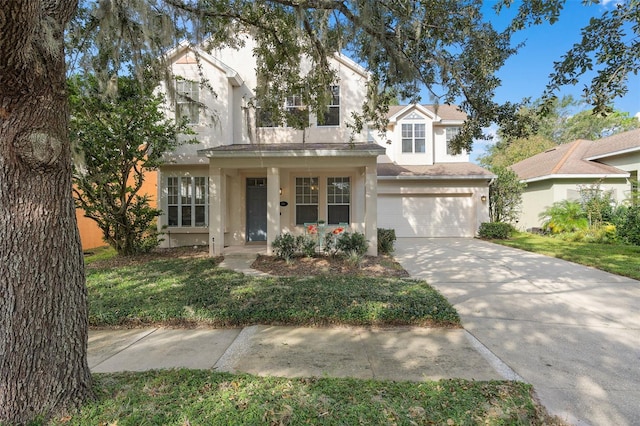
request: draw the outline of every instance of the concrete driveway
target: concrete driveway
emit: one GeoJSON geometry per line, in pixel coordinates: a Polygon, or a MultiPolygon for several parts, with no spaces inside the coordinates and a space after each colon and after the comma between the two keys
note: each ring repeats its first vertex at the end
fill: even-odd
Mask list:
{"type": "Polygon", "coordinates": [[[412,276],[426,280],[444,294],[460,313],[465,328],[528,383],[533,385],[541,401],[551,412],[572,423],[582,425],[640,425],[640,282],[560,260],[513,249],[474,239],[430,239],[409,238],[397,240],[395,257],[412,276]]]}

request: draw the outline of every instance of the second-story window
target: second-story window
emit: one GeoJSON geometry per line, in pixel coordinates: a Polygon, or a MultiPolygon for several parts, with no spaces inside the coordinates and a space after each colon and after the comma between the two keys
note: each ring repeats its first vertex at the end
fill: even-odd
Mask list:
{"type": "Polygon", "coordinates": [[[402,153],[426,153],[425,127],[425,124],[415,123],[409,123],[405,124],[402,124],[402,153]]]}
{"type": "Polygon", "coordinates": [[[293,95],[291,96],[287,96],[285,105],[286,111],[286,119],[288,127],[304,128],[309,126],[309,115],[308,108],[304,105],[302,97],[299,95],[293,95]]]}
{"type": "Polygon", "coordinates": [[[176,117],[186,117],[189,124],[199,124],[199,85],[197,82],[185,80],[176,80],[176,117]]]}
{"type": "Polygon", "coordinates": [[[446,130],[446,137],[447,155],[455,155],[452,148],[451,143],[451,142],[460,132],[460,127],[447,127],[446,130]]]}
{"type": "Polygon", "coordinates": [[[330,87],[331,96],[331,100],[324,113],[324,117],[318,120],[318,126],[340,126],[340,86],[334,85],[330,87]]]}
{"type": "Polygon", "coordinates": [[[272,111],[261,107],[259,103],[256,106],[256,119],[258,127],[278,127],[278,125],[274,119],[272,111]]]}

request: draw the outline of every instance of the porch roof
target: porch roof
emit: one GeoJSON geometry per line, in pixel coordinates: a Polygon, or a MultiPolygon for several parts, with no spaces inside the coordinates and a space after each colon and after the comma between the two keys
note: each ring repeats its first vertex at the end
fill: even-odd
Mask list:
{"type": "Polygon", "coordinates": [[[229,158],[249,158],[282,157],[361,157],[365,156],[374,157],[384,154],[387,149],[375,143],[319,143],[311,144],[291,143],[289,144],[240,144],[224,145],[212,148],[198,150],[198,156],[204,157],[229,158]]]}
{"type": "Polygon", "coordinates": [[[432,165],[399,165],[391,163],[381,163],[377,165],[378,180],[393,180],[402,179],[423,180],[446,179],[458,180],[459,179],[491,179],[496,177],[493,173],[481,167],[471,163],[465,162],[459,163],[440,163],[432,165]]]}

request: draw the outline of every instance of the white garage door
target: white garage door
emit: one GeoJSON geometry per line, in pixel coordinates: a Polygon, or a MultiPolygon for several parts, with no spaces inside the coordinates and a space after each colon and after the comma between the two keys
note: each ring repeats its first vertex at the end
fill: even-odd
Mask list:
{"type": "Polygon", "coordinates": [[[396,237],[473,237],[475,230],[472,197],[466,193],[461,196],[445,196],[440,195],[378,195],[378,227],[395,229],[396,237]]]}

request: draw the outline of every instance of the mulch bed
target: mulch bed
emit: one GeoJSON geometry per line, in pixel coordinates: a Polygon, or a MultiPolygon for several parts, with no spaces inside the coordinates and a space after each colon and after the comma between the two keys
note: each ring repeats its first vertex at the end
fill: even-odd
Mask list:
{"type": "MultiPolygon", "coordinates": [[[[298,257],[288,263],[273,256],[259,255],[252,265],[254,269],[277,276],[307,276],[330,275],[351,275],[373,277],[408,277],[409,275],[392,256],[364,256],[359,267],[351,264],[344,258],[337,256],[298,257]]],[[[183,247],[167,249],[156,249],[149,253],[126,257],[117,256],[108,260],[96,261],[86,267],[90,269],[121,267],[146,263],[154,260],[180,258],[203,258],[208,257],[208,247],[203,246],[183,247]]],[[[222,261],[222,257],[217,257],[218,261],[222,261]]]]}
{"type": "Polygon", "coordinates": [[[307,276],[330,275],[352,275],[374,277],[396,277],[400,278],[409,276],[406,270],[390,256],[365,256],[362,261],[359,267],[351,264],[345,259],[338,256],[332,256],[302,257],[296,258],[289,262],[272,256],[259,255],[255,262],[252,264],[252,268],[266,273],[278,276],[307,276]]]}

